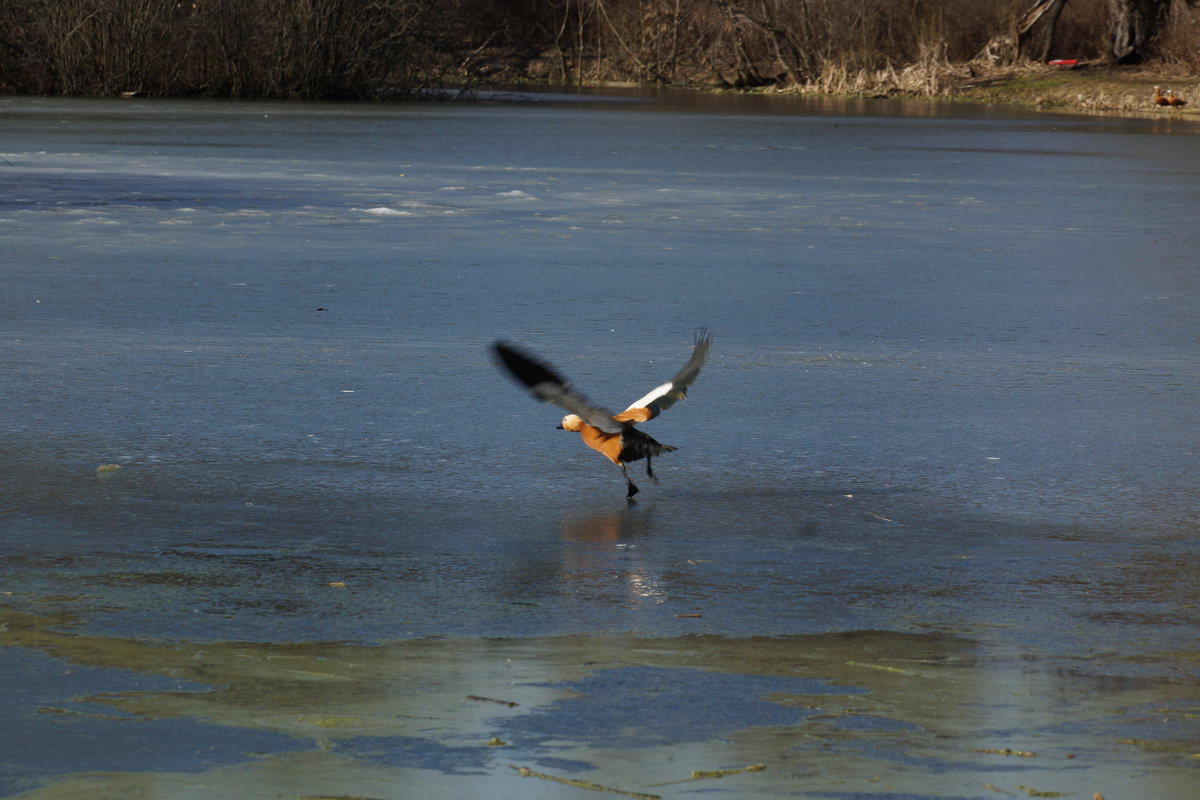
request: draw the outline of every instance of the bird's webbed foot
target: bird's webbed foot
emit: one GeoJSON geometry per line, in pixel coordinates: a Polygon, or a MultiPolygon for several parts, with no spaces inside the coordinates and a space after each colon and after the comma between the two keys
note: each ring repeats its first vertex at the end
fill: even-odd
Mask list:
{"type": "Polygon", "coordinates": [[[622,462],[621,466],[622,472],[627,484],[627,501],[631,503],[635,502],[633,498],[639,491],[639,489],[629,477],[625,466],[622,462]]]}

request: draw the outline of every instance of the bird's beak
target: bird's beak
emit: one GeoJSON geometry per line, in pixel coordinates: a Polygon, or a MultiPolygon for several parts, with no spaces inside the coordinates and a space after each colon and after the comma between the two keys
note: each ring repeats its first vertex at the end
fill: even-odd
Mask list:
{"type": "Polygon", "coordinates": [[[561,430],[563,429],[563,425],[560,423],[554,427],[561,430]]]}

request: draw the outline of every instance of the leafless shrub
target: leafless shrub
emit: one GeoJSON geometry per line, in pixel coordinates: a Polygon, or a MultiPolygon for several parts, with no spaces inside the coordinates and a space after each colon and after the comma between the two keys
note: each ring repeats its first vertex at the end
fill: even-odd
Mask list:
{"type": "Polygon", "coordinates": [[[418,87],[453,70],[466,49],[434,0],[85,0],[6,0],[0,7],[0,75],[5,85],[23,91],[66,94],[111,94],[128,90],[153,94],[209,94],[233,97],[371,97],[385,87],[418,87]]]}
{"type": "Polygon", "coordinates": [[[1200,72],[1200,6],[1190,3],[1177,3],[1173,5],[1171,17],[1159,41],[1159,53],[1163,61],[1177,71],[1195,74],[1200,72]]]}

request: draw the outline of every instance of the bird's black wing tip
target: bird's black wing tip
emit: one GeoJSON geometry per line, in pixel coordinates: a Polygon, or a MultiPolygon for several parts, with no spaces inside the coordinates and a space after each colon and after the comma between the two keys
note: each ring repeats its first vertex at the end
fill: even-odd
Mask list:
{"type": "Polygon", "coordinates": [[[505,353],[519,352],[519,348],[514,344],[506,340],[497,339],[491,345],[492,352],[499,357],[503,358],[505,353]]]}
{"type": "Polygon", "coordinates": [[[511,343],[498,339],[492,345],[492,350],[499,360],[501,365],[505,367],[513,377],[531,389],[542,384],[550,383],[566,388],[568,383],[551,368],[511,343]]]}

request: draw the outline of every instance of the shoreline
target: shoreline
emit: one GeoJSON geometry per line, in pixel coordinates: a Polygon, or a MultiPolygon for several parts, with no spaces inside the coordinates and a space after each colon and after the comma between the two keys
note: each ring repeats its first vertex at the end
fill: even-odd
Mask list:
{"type": "MultiPolygon", "coordinates": [[[[1081,62],[1071,67],[1031,64],[1008,67],[982,67],[977,64],[943,64],[926,68],[910,67],[844,76],[837,85],[825,80],[804,85],[732,88],[700,83],[669,85],[640,83],[635,81],[594,81],[564,84],[515,76],[469,87],[429,87],[392,94],[382,91],[377,99],[363,102],[386,102],[438,96],[445,90],[461,91],[463,98],[498,85],[509,87],[630,88],[663,88],[706,93],[872,99],[923,100],[986,105],[1005,105],[1052,112],[1142,117],[1149,115],[1176,118],[1200,114],[1200,76],[1171,71],[1164,66],[1123,67],[1100,63],[1081,62]],[[1179,109],[1157,106],[1153,100],[1154,86],[1172,90],[1187,104],[1179,109]]],[[[196,99],[193,95],[156,95],[138,91],[123,91],[109,97],[132,99],[196,99]]],[[[56,95],[63,97],[100,97],[106,95],[56,95]]],[[[304,102],[318,102],[318,98],[289,98],[304,102]]]]}
{"type": "Polygon", "coordinates": [[[1004,68],[981,68],[977,65],[944,65],[921,79],[928,84],[928,90],[911,90],[886,79],[859,87],[859,91],[827,91],[813,85],[766,89],[769,94],[886,99],[915,99],[987,105],[1005,105],[1043,111],[1143,118],[1148,115],[1174,118],[1197,114],[1200,110],[1200,76],[1182,74],[1164,69],[1125,67],[1082,62],[1074,66],[1026,65],[1004,68]],[[1175,91],[1187,104],[1180,108],[1167,108],[1154,104],[1153,93],[1156,86],[1175,91]]]}

